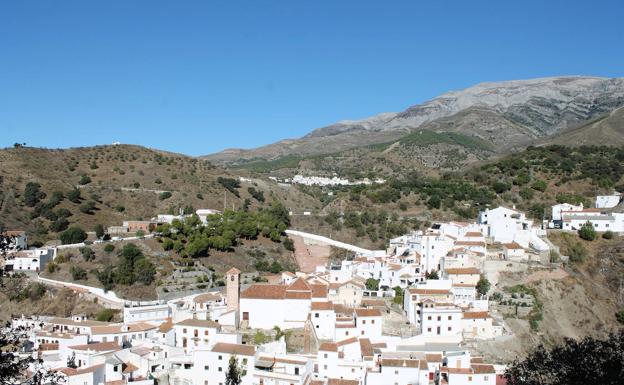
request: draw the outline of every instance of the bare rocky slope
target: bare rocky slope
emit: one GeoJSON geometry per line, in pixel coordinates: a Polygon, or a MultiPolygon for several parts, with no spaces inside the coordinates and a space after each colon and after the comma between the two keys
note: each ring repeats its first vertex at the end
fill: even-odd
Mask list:
{"type": "Polygon", "coordinates": [[[452,132],[472,136],[491,143],[497,152],[503,152],[531,144],[536,140],[578,127],[589,121],[609,113],[624,104],[624,78],[574,77],[554,77],[528,80],[482,83],[464,90],[449,92],[424,103],[410,107],[404,111],[396,113],[384,113],[370,118],[354,121],[343,121],[318,129],[299,139],[289,139],[251,150],[230,149],[205,157],[215,162],[224,164],[256,159],[273,159],[289,155],[306,156],[338,152],[357,147],[394,141],[414,131],[425,129],[441,132],[452,132]]]}

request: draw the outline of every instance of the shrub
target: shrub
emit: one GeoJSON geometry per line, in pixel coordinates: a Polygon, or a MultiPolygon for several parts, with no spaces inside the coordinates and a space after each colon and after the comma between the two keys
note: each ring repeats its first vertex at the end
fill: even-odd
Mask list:
{"type": "Polygon", "coordinates": [[[489,290],[491,286],[491,284],[487,278],[483,275],[482,274],[476,286],[476,289],[478,293],[482,295],[486,295],[489,290]]]}
{"type": "Polygon", "coordinates": [[[114,251],[115,250],[115,246],[112,244],[109,243],[105,245],[103,249],[106,253],[110,253],[114,251]]]}
{"type": "Polygon", "coordinates": [[[74,203],[80,203],[81,199],[81,194],[79,189],[75,188],[74,188],[67,193],[67,199],[74,203]]]}
{"type": "Polygon", "coordinates": [[[84,269],[78,266],[72,265],[70,268],[70,273],[72,276],[73,280],[86,280],[87,278],[87,271],[84,269]]]}
{"type": "Polygon", "coordinates": [[[85,231],[81,228],[77,226],[73,226],[61,233],[60,238],[62,244],[71,244],[80,243],[87,239],[87,235],[85,231]]]}
{"type": "Polygon", "coordinates": [[[95,254],[91,248],[87,247],[81,247],[79,250],[84,260],[87,261],[87,262],[92,260],[95,259],[95,254]]]}
{"type": "Polygon", "coordinates": [[[61,232],[67,229],[69,225],[69,221],[64,217],[60,217],[55,220],[50,226],[50,230],[54,232],[61,232]]]}
{"type": "Polygon", "coordinates": [[[46,194],[41,191],[40,188],[41,186],[37,183],[32,182],[28,182],[25,187],[24,194],[24,202],[28,207],[33,207],[43,199],[45,198],[46,194]]]}
{"type": "Polygon", "coordinates": [[[90,200],[84,203],[79,206],[79,210],[83,213],[88,214],[93,214],[93,210],[94,210],[96,205],[95,202],[90,200]]]}
{"type": "Polygon", "coordinates": [[[587,249],[586,249],[581,242],[577,242],[567,247],[567,253],[571,263],[580,263],[584,262],[588,255],[587,249]]]}
{"type": "Polygon", "coordinates": [[[366,287],[366,289],[371,291],[375,291],[379,290],[379,281],[373,278],[368,278],[365,283],[366,287]]]}
{"type": "Polygon", "coordinates": [[[614,234],[611,230],[607,231],[602,234],[602,238],[607,239],[612,239],[614,238],[614,234]]]}
{"type": "Polygon", "coordinates": [[[94,228],[95,234],[98,239],[101,239],[104,235],[105,234],[104,227],[102,224],[96,224],[94,228]]]}
{"type": "Polygon", "coordinates": [[[283,242],[284,247],[288,250],[290,251],[294,251],[295,249],[293,241],[289,238],[285,238],[283,242]]]}
{"type": "Polygon", "coordinates": [[[595,240],[597,235],[593,225],[588,221],[579,229],[578,233],[580,238],[588,241],[592,241],[595,240]]]}
{"type": "Polygon", "coordinates": [[[531,186],[533,189],[541,192],[545,192],[547,188],[547,183],[543,180],[536,180],[531,186]]]}
{"type": "Polygon", "coordinates": [[[96,320],[102,322],[109,322],[113,319],[115,312],[111,309],[102,309],[96,316],[96,320]]]}
{"type": "Polygon", "coordinates": [[[172,195],[172,193],[168,191],[165,191],[159,195],[159,199],[161,200],[165,200],[171,197],[172,195]]]}
{"type": "Polygon", "coordinates": [[[91,183],[91,178],[85,174],[83,174],[80,179],[79,182],[80,185],[85,185],[91,183]]]}
{"type": "Polygon", "coordinates": [[[58,269],[58,265],[57,264],[53,262],[49,262],[47,265],[47,269],[48,273],[52,274],[53,273],[58,269]]]}

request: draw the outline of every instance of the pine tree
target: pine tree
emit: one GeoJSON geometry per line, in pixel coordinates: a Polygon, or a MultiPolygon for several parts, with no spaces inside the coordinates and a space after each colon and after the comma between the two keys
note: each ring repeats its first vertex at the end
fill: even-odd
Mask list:
{"type": "Polygon", "coordinates": [[[240,385],[242,382],[242,377],[241,370],[238,365],[238,361],[235,355],[230,356],[228,368],[226,375],[226,385],[240,385]]]}

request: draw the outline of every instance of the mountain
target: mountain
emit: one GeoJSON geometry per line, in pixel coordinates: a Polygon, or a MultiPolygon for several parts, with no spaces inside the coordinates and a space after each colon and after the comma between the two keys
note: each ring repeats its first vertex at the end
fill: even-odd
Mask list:
{"type": "Polygon", "coordinates": [[[547,144],[555,144],[571,146],[588,145],[624,146],[624,107],[620,107],[605,115],[592,120],[578,127],[569,130],[565,130],[543,141],[547,144]]]}
{"type": "Polygon", "coordinates": [[[249,180],[239,182],[240,187],[234,188],[222,179],[238,181],[239,175],[214,166],[210,162],[182,155],[130,145],[114,145],[76,148],[58,150],[24,147],[0,149],[0,228],[28,230],[30,241],[44,242],[58,237],[58,232],[63,230],[69,225],[77,225],[89,231],[98,223],[105,226],[120,225],[124,220],[137,219],[149,219],[160,213],[165,213],[189,206],[195,209],[204,208],[222,210],[225,203],[229,207],[242,208],[245,199],[250,199],[252,208],[263,205],[248,190],[249,186],[263,193],[267,204],[274,198],[287,203],[292,207],[315,207],[316,202],[310,197],[296,190],[279,186],[271,181],[249,180]],[[76,187],[80,193],[80,198],[72,201],[69,197],[76,187]],[[30,194],[26,192],[30,182],[40,186],[34,190],[30,184],[30,194]]]}
{"type": "Polygon", "coordinates": [[[395,141],[413,132],[425,129],[436,132],[452,132],[470,136],[490,143],[495,153],[503,153],[512,149],[521,148],[541,138],[549,137],[558,133],[578,127],[591,120],[611,112],[624,104],[624,78],[572,77],[554,77],[526,80],[482,83],[464,90],[448,92],[422,104],[415,105],[397,113],[385,113],[365,119],[353,121],[343,121],[313,131],[300,139],[288,139],[251,150],[229,149],[205,157],[215,163],[228,164],[243,163],[260,159],[269,160],[291,155],[310,156],[339,152],[364,146],[395,141]]]}

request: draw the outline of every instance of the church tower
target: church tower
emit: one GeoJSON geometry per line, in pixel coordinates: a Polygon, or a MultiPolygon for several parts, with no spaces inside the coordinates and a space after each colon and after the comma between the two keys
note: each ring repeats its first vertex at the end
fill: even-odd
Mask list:
{"type": "Polygon", "coordinates": [[[237,269],[233,267],[226,273],[227,309],[229,311],[238,309],[239,305],[240,289],[240,285],[239,280],[241,272],[237,269]]]}

